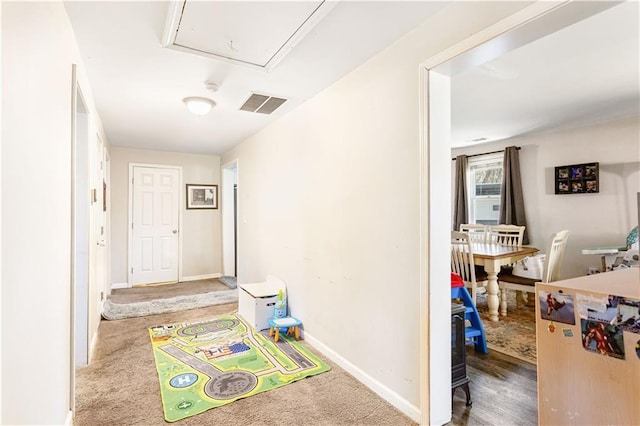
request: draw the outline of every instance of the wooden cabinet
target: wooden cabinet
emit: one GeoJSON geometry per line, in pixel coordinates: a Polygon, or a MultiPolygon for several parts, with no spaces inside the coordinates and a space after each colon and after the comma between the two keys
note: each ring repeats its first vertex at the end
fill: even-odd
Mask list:
{"type": "Polygon", "coordinates": [[[631,318],[634,300],[640,301],[640,268],[632,268],[545,284],[536,284],[536,322],[538,370],[538,405],[540,425],[637,425],[640,421],[640,351],[637,347],[640,343],[640,333],[629,331],[632,327],[618,327],[616,333],[606,324],[605,317],[610,318],[611,314],[601,310],[586,311],[582,308],[601,306],[601,301],[611,300],[610,295],[626,299],[623,314],[625,320],[631,318]],[[600,340],[597,347],[594,340],[598,338],[599,327],[607,331],[606,338],[600,340]],[[568,324],[570,316],[564,308],[572,308],[575,324],[568,324]],[[566,304],[555,310],[553,296],[566,304]],[[592,316],[601,316],[602,326],[592,316]],[[547,300],[551,300],[552,309],[548,309],[547,300]],[[585,336],[589,349],[584,348],[585,336]],[[619,353],[624,348],[624,360],[619,353]]]}

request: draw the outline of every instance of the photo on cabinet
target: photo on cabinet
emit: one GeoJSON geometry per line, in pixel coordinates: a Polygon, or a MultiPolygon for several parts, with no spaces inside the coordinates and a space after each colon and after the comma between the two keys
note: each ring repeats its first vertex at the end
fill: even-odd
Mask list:
{"type": "Polygon", "coordinates": [[[618,305],[618,314],[617,323],[620,328],[625,331],[637,334],[640,334],[640,301],[632,299],[621,299],[618,305]]]}
{"type": "Polygon", "coordinates": [[[581,319],[582,341],[583,348],[588,351],[602,355],[609,356],[620,359],[625,359],[624,348],[624,339],[622,329],[616,326],[602,322],[581,319]]]}
{"type": "Polygon", "coordinates": [[[540,314],[542,319],[560,322],[567,324],[575,325],[574,301],[572,296],[559,293],[552,293],[544,291],[539,291],[539,298],[540,314]]]}
{"type": "Polygon", "coordinates": [[[618,317],[618,306],[620,298],[617,296],[609,295],[607,299],[607,304],[602,306],[600,309],[587,309],[587,318],[588,320],[604,322],[613,325],[617,325],[618,317]]]}

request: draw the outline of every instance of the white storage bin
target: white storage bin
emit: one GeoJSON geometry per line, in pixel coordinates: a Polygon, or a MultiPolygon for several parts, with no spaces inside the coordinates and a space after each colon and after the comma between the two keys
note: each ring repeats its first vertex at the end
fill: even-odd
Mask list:
{"type": "Polygon", "coordinates": [[[278,278],[273,276],[268,276],[266,282],[243,284],[238,285],[238,314],[254,328],[258,331],[268,329],[269,327],[268,321],[273,317],[275,304],[278,298],[279,291],[283,290],[283,295],[286,301],[286,287],[284,282],[278,278]]]}

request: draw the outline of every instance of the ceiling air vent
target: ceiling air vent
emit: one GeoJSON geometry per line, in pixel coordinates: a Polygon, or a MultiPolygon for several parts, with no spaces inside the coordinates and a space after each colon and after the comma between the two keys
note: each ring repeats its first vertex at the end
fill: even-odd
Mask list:
{"type": "Polygon", "coordinates": [[[240,110],[259,113],[266,114],[270,114],[274,111],[286,101],[286,99],[274,97],[266,96],[268,95],[257,94],[253,93],[244,103],[240,108],[240,110]]]}

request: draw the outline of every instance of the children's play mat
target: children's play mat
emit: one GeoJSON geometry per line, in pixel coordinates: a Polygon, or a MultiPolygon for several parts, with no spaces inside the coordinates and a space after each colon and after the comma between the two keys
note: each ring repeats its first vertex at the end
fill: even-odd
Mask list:
{"type": "Polygon", "coordinates": [[[276,344],[268,336],[255,331],[240,317],[233,313],[197,323],[164,325],[149,328],[159,379],[165,419],[170,423],[261,392],[280,387],[298,380],[330,370],[329,366],[324,363],[289,336],[283,336],[276,344]]]}

